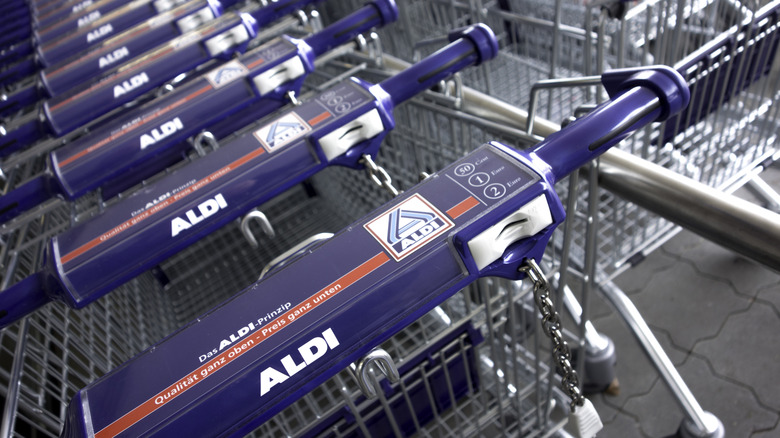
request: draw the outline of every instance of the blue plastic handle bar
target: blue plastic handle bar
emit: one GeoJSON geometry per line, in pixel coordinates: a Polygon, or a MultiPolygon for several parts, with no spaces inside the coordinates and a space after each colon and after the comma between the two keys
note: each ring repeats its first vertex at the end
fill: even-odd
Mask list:
{"type": "MultiPolygon", "coordinates": [[[[13,19],[13,24],[9,26],[0,38],[0,46],[4,49],[25,39],[30,39],[32,32],[29,25],[29,18],[20,17],[13,19]]],[[[0,65],[4,65],[6,63],[0,63],[0,65]]]]}
{"type": "Polygon", "coordinates": [[[675,72],[662,71],[646,81],[633,72],[609,103],[548,139],[527,154],[497,143],[486,144],[419,184],[209,312],[77,393],[69,406],[63,437],[74,438],[93,430],[95,437],[144,435],[188,435],[197,431],[210,435],[239,436],[250,431],[478,278],[496,276],[517,280],[525,276],[520,269],[530,259],[539,262],[554,229],[564,220],[564,209],[553,188],[563,173],[582,165],[641,125],[681,110],[686,98],[685,84],[675,72]],[[479,253],[478,241],[503,250],[484,259],[479,253]],[[560,167],[561,156],[568,156],[571,162],[560,167]],[[527,223],[538,223],[538,229],[525,230],[527,223]],[[206,414],[219,409],[219,420],[206,414]],[[541,161],[556,156],[556,163],[541,161]],[[671,90],[670,83],[684,88],[671,90]]]}
{"type": "MultiPolygon", "coordinates": [[[[191,0],[178,0],[177,8],[159,11],[152,4],[131,2],[73,31],[61,36],[54,40],[39,44],[36,52],[38,61],[42,67],[50,66],[62,61],[91,47],[138,24],[163,14],[170,15],[180,12],[180,6],[187,6],[191,4],[191,0]]],[[[214,17],[222,13],[222,5],[218,2],[201,2],[196,9],[187,8],[198,11],[208,7],[214,17]]]]}
{"type": "Polygon", "coordinates": [[[185,139],[252,105],[251,116],[256,120],[288,103],[287,92],[299,92],[305,78],[314,68],[314,59],[333,47],[340,45],[373,28],[382,26],[396,19],[397,13],[393,0],[376,0],[304,40],[282,37],[256,48],[234,60],[203,74],[172,92],[130,111],[50,154],[49,171],[39,178],[35,178],[0,198],[0,221],[5,221],[53,196],[59,195],[71,200],[115,180],[122,180],[122,186],[131,187],[146,177],[164,169],[182,157],[182,152],[189,147],[185,139]],[[297,74],[289,76],[288,71],[298,69],[297,74]],[[308,42],[318,42],[313,48],[308,42]]]}
{"type": "MultiPolygon", "coordinates": [[[[43,64],[50,66],[40,71],[37,80],[31,80],[24,84],[20,84],[0,99],[0,116],[7,115],[33,103],[42,98],[46,99],[60,95],[81,84],[90,83],[162,44],[182,35],[182,27],[177,24],[184,21],[188,23],[184,30],[189,30],[193,24],[186,18],[196,14],[202,25],[212,20],[216,21],[215,26],[220,27],[218,23],[236,21],[236,12],[222,15],[223,7],[215,0],[193,0],[104,40],[98,40],[80,50],[66,51],[72,55],[55,63],[53,59],[47,58],[45,48],[40,48],[38,58],[44,59],[43,64]],[[208,2],[212,15],[202,14],[208,2]]],[[[276,7],[286,7],[293,3],[299,8],[321,0],[285,0],[277,2],[276,7]]],[[[273,12],[258,8],[245,10],[251,16],[273,12]]],[[[259,17],[261,23],[266,21],[263,17],[259,17]]]]}
{"type": "Polygon", "coordinates": [[[282,7],[273,2],[258,11],[255,17],[245,14],[234,17],[234,21],[214,23],[186,34],[145,54],[130,63],[115,68],[97,82],[87,85],[76,87],[43,103],[40,117],[22,122],[14,119],[5,126],[5,135],[0,138],[0,156],[5,156],[29,145],[46,135],[60,136],[72,131],[109,112],[130,102],[179,75],[217,57],[229,57],[246,49],[248,42],[257,35],[257,29],[270,23],[280,17],[296,11],[299,4],[311,2],[306,0],[289,1],[282,7]],[[239,41],[219,53],[210,53],[205,46],[207,40],[238,28],[244,28],[249,39],[245,41],[239,41]],[[34,129],[27,128],[23,123],[35,123],[34,129]]]}
{"type": "Polygon", "coordinates": [[[115,29],[107,39],[97,38],[90,43],[86,43],[77,49],[61,51],[59,46],[54,47],[58,61],[47,57],[47,47],[39,47],[36,59],[48,67],[40,71],[37,76],[23,84],[17,83],[11,92],[5,93],[0,101],[0,117],[34,103],[41,98],[46,99],[59,95],[80,84],[90,82],[165,42],[182,35],[182,28],[179,23],[188,22],[188,29],[191,16],[197,15],[197,20],[202,24],[222,17],[223,8],[217,0],[192,0],[165,13],[160,14],[122,32],[115,29]]]}
{"type": "MultiPolygon", "coordinates": [[[[374,85],[353,79],[334,86],[306,103],[252,125],[241,135],[223,145],[206,159],[194,161],[107,209],[104,213],[51,239],[41,284],[47,286],[36,294],[20,293],[17,288],[30,291],[30,282],[21,282],[0,294],[0,312],[6,312],[0,323],[4,326],[24,315],[31,308],[27,300],[17,300],[27,294],[32,302],[59,299],[76,308],[86,305],[256,206],[304,180],[329,165],[340,165],[361,168],[360,160],[365,155],[375,155],[386,133],[394,127],[392,112],[394,102],[399,102],[384,87],[387,82],[374,85]]],[[[461,69],[487,59],[495,52],[495,37],[487,27],[478,24],[479,29],[453,42],[444,50],[399,74],[407,86],[420,92],[461,69]],[[441,64],[447,52],[453,62],[441,64]],[[490,53],[479,52],[486,46],[490,47],[490,53]]]]}
{"type": "Polygon", "coordinates": [[[4,47],[0,52],[0,62],[4,65],[16,62],[30,53],[35,49],[31,39],[25,39],[10,46],[4,47]]]}
{"type": "MultiPolygon", "coordinates": [[[[34,38],[39,46],[40,45],[53,41],[78,30],[99,19],[126,4],[128,0],[100,0],[85,8],[75,11],[66,7],[43,17],[37,17],[37,24],[34,32],[34,38]]],[[[185,0],[174,0],[174,2],[181,2],[185,0]]],[[[146,2],[149,0],[139,0],[146,2]]]]}
{"type": "Polygon", "coordinates": [[[157,3],[149,0],[135,0],[125,4],[121,4],[115,9],[102,15],[97,12],[94,20],[84,23],[78,27],[44,42],[38,42],[34,49],[34,54],[6,66],[0,73],[0,84],[9,84],[22,78],[36,73],[42,68],[56,64],[69,58],[74,57],[112,37],[146,20],[151,20],[149,28],[153,29],[166,24],[174,19],[179,20],[185,15],[191,15],[205,8],[209,8],[212,17],[220,15],[224,8],[217,0],[200,0],[197,8],[193,8],[192,0],[177,0],[173,3],[164,4],[165,8],[158,8],[157,3]]]}

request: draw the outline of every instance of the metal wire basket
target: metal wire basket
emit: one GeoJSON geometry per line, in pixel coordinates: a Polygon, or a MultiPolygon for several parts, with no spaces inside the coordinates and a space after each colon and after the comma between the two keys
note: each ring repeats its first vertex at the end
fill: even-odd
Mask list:
{"type": "MultiPolygon", "coordinates": [[[[462,75],[463,84],[522,108],[529,106],[532,84],[543,79],[599,74],[607,68],[680,61],[717,34],[732,37],[737,42],[686,69],[692,83],[705,85],[730,58],[735,60],[725,72],[753,70],[752,78],[729,99],[691,120],[649,128],[621,146],[651,161],[718,187],[728,187],[776,151],[778,77],[763,69],[772,61],[753,62],[754,57],[734,54],[776,49],[777,14],[757,18],[758,7],[733,9],[730,2],[709,2],[702,8],[671,1],[643,2],[623,14],[578,2],[557,2],[554,9],[536,2],[411,0],[399,3],[401,22],[379,33],[384,51],[409,61],[434,46],[418,43],[445,35],[453,28],[480,21],[490,24],[501,40],[501,52],[497,60],[462,75]]],[[[309,235],[340,230],[390,198],[363,175],[349,169],[331,168],[259,208],[274,224],[275,238],[253,229],[259,248],[251,246],[235,222],[79,312],[55,303],[0,333],[0,392],[4,398],[1,436],[58,436],[66,407],[74,392],[256,280],[265,264],[309,235]]],[[[392,385],[374,375],[381,390],[375,400],[362,397],[354,378],[342,372],[273,418],[254,433],[258,436],[363,436],[380,434],[439,436],[554,435],[562,429],[562,396],[555,388],[557,379],[525,286],[489,278],[463,291],[383,345],[400,366],[401,383],[392,385]]],[[[585,278],[580,271],[589,257],[597,257],[598,271],[614,276],[634,255],[671,236],[672,224],[591,185],[582,177],[556,187],[570,208],[571,230],[557,232],[546,258],[545,271],[585,278]],[[598,235],[588,234],[588,217],[599,216],[598,235]],[[578,194],[568,202],[567,193],[578,194]]],[[[396,108],[397,128],[386,140],[378,160],[402,190],[418,182],[421,172],[434,172],[488,140],[498,140],[517,148],[529,147],[534,137],[509,126],[463,112],[454,96],[428,95],[396,108]]],[[[31,220],[4,232],[0,252],[4,288],[38,269],[45,240],[102,207],[97,193],[70,205],[52,204],[31,220]]],[[[588,86],[542,90],[539,114],[556,122],[601,99],[600,89],[588,86]]],[[[361,56],[334,60],[308,81],[311,89],[347,71],[375,81],[387,73],[361,56]]],[[[10,187],[43,169],[39,156],[21,167],[7,180],[10,187]]],[[[357,0],[328,3],[322,17],[340,16],[360,4],[357,0]]]]}

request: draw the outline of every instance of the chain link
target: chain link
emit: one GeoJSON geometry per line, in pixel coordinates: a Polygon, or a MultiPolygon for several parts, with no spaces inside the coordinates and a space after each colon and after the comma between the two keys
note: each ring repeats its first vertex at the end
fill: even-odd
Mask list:
{"type": "Polygon", "coordinates": [[[360,159],[360,163],[364,165],[369,175],[373,182],[390,193],[394,197],[398,196],[399,192],[392,184],[392,179],[383,167],[377,165],[370,156],[366,154],[360,159]]]}
{"type": "Polygon", "coordinates": [[[577,374],[571,363],[571,352],[562,334],[562,325],[558,314],[551,299],[551,289],[549,283],[534,259],[527,259],[524,265],[520,267],[520,271],[526,274],[533,282],[534,301],[542,315],[542,325],[546,335],[550,338],[553,344],[552,356],[562,374],[562,380],[561,385],[563,390],[571,399],[570,407],[573,412],[577,406],[582,406],[585,400],[580,390],[577,374]]]}

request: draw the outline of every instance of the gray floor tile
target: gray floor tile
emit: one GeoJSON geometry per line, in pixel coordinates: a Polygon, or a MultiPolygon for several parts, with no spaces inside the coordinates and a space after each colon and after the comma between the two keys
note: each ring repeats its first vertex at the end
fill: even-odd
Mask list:
{"type": "Polygon", "coordinates": [[[629,415],[624,413],[621,415],[616,417],[608,423],[604,423],[604,429],[598,434],[598,438],[640,438],[643,436],[641,433],[638,421],[629,415]]]}
{"type": "Polygon", "coordinates": [[[668,331],[677,346],[689,350],[700,340],[716,336],[727,317],[735,311],[748,308],[750,300],[737,294],[729,281],[701,274],[688,262],[682,262],[669,269],[653,276],[642,293],[632,297],[636,306],[651,326],[661,327],[668,331]]]}
{"type": "Polygon", "coordinates": [[[780,373],[780,317],[770,306],[761,302],[755,302],[747,312],[736,313],[729,318],[718,337],[699,343],[693,352],[707,358],[717,373],[725,378],[734,380],[752,388],[761,404],[780,412],[780,384],[777,380],[780,373]]]}
{"type": "MultiPolygon", "coordinates": [[[[608,317],[599,319],[593,321],[597,330],[611,338],[615,344],[617,355],[617,361],[616,372],[619,383],[619,393],[615,395],[602,395],[594,404],[598,403],[612,406],[618,408],[622,407],[629,398],[642,396],[650,391],[658,375],[655,369],[623,321],[615,314],[608,317]]],[[[683,362],[688,355],[673,346],[668,334],[655,330],[654,334],[669,356],[671,361],[678,364],[683,362]]]]}
{"type": "Polygon", "coordinates": [[[751,436],[751,438],[775,438],[780,436],[780,425],[776,424],[773,428],[768,428],[770,429],[754,432],[751,436]]]}
{"type": "Polygon", "coordinates": [[[640,418],[640,430],[643,435],[654,437],[664,437],[674,434],[677,430],[682,420],[682,414],[667,389],[657,376],[649,393],[639,396],[633,397],[627,401],[623,409],[633,417],[640,418]]]}
{"type": "MultiPolygon", "coordinates": [[[[754,431],[772,427],[777,423],[778,413],[758,404],[750,390],[745,387],[714,376],[705,360],[692,355],[679,369],[681,375],[704,410],[710,412],[719,418],[723,424],[728,437],[749,437],[754,431]]],[[[667,436],[675,433],[684,417],[665,385],[659,380],[649,393],[642,397],[633,398],[626,403],[624,410],[641,419],[641,427],[644,434],[655,437],[667,436]]]]}
{"type": "MultiPolygon", "coordinates": [[[[764,267],[729,250],[687,231],[683,231],[679,235],[691,235],[682,237],[687,240],[697,239],[701,241],[689,250],[677,255],[684,258],[694,265],[697,270],[709,276],[729,281],[737,292],[750,297],[754,297],[758,289],[777,282],[780,278],[777,274],[764,267]]],[[[659,252],[666,252],[668,247],[664,246],[659,252]]]]}
{"type": "Polygon", "coordinates": [[[778,283],[769,285],[758,291],[757,298],[773,306],[776,312],[780,315],[780,280],[778,283]]]}
{"type": "Polygon", "coordinates": [[[678,263],[678,259],[672,254],[661,251],[654,251],[643,260],[639,265],[642,269],[632,269],[630,275],[621,275],[616,278],[615,282],[626,294],[630,295],[642,291],[653,276],[663,272],[673,267],[678,263]]]}
{"type": "Polygon", "coordinates": [[[704,241],[701,237],[691,232],[682,231],[674,236],[662,246],[660,250],[680,257],[685,257],[687,253],[695,251],[701,246],[703,245],[704,241]]]}

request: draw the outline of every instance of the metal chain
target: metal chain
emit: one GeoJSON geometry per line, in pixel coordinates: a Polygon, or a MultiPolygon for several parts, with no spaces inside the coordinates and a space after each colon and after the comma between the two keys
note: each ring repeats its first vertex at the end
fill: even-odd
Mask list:
{"type": "Polygon", "coordinates": [[[535,302],[542,315],[542,325],[546,335],[552,340],[553,345],[552,356],[562,373],[562,389],[571,399],[570,407],[573,412],[577,406],[582,406],[585,400],[580,390],[577,374],[571,363],[571,355],[570,350],[562,334],[562,325],[558,314],[551,299],[551,289],[549,283],[535,260],[529,258],[519,270],[528,276],[534,284],[533,290],[535,302]]]}
{"type": "Polygon", "coordinates": [[[393,186],[391,177],[389,175],[382,167],[377,165],[373,160],[370,155],[364,154],[360,160],[360,163],[364,165],[369,175],[373,182],[390,193],[395,198],[400,192],[393,186]]]}

